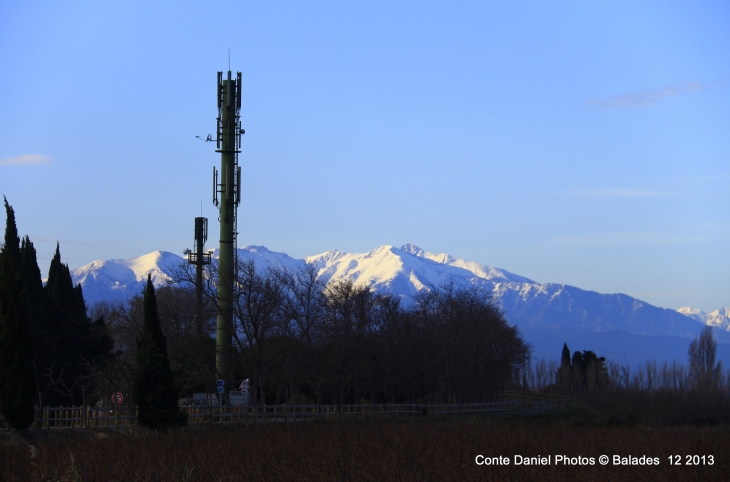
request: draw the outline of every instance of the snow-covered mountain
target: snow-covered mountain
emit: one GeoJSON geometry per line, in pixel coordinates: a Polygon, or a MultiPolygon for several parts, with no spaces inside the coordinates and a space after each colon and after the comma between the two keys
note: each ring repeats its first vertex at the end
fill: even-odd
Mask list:
{"type": "Polygon", "coordinates": [[[726,307],[707,313],[700,310],[689,307],[683,307],[677,310],[678,312],[699,322],[705,325],[711,326],[726,331],[730,331],[730,307],[726,307]]]}
{"type": "MultiPolygon", "coordinates": [[[[148,274],[152,274],[152,280],[155,287],[159,287],[171,281],[173,272],[181,266],[187,266],[186,259],[170,252],[156,251],[139,257],[130,259],[116,259],[92,262],[70,272],[74,283],[80,283],[83,288],[84,297],[88,305],[105,300],[109,301],[120,299],[124,300],[142,292],[146,282],[148,274]]],[[[247,246],[238,250],[239,259],[254,259],[258,269],[263,270],[275,266],[293,270],[305,265],[305,261],[292,258],[284,253],[273,252],[262,246],[247,246]]],[[[218,257],[218,249],[210,250],[214,263],[218,257]]]]}
{"type": "Polygon", "coordinates": [[[475,285],[491,288],[495,283],[535,283],[529,279],[515,275],[506,271],[459,259],[443,254],[430,254],[410,243],[399,248],[387,245],[379,247],[369,253],[355,254],[332,250],[322,254],[305,258],[306,262],[314,264],[319,270],[320,279],[326,282],[339,279],[350,278],[357,283],[370,285],[378,291],[397,294],[408,298],[425,288],[439,287],[452,282],[456,287],[465,287],[475,285]]]}
{"type": "MultiPolygon", "coordinates": [[[[238,249],[239,259],[253,259],[259,269],[275,266],[295,271],[306,263],[314,263],[321,279],[326,282],[347,278],[372,286],[375,290],[400,295],[406,305],[418,291],[452,284],[458,288],[476,286],[492,292],[510,322],[518,326],[531,344],[535,357],[558,358],[563,341],[573,350],[589,349],[617,361],[635,364],[649,359],[685,361],[689,339],[696,337],[701,329],[700,321],[725,330],[716,330],[720,358],[730,364],[730,334],[727,330],[727,308],[708,314],[687,309],[677,311],[656,307],[624,294],[602,294],[562,284],[540,283],[506,271],[442,254],[429,253],[410,243],[398,248],[386,245],[367,253],[355,254],[334,250],[301,259],[295,259],[283,253],[273,252],[262,246],[248,246],[238,249]]],[[[109,299],[122,299],[141,292],[149,272],[156,286],[166,282],[174,267],[185,263],[184,259],[171,253],[159,251],[129,260],[96,261],[71,272],[75,283],[81,283],[88,303],[109,299]]],[[[217,251],[213,251],[213,258],[217,259],[217,251]]]]}
{"type": "Polygon", "coordinates": [[[74,284],[80,283],[83,288],[84,297],[88,305],[103,300],[125,299],[142,291],[146,282],[148,274],[152,275],[153,284],[158,287],[168,281],[172,269],[183,261],[181,257],[168,252],[157,251],[132,259],[116,259],[101,261],[95,261],[72,271],[71,273],[74,284]]]}

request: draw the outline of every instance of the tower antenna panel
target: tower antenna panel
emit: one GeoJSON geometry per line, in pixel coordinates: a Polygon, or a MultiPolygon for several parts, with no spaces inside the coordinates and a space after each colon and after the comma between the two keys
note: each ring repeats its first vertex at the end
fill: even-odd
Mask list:
{"type": "Polygon", "coordinates": [[[241,95],[242,77],[241,72],[237,72],[237,87],[236,91],[237,97],[236,105],[237,109],[241,109],[241,95]]]}

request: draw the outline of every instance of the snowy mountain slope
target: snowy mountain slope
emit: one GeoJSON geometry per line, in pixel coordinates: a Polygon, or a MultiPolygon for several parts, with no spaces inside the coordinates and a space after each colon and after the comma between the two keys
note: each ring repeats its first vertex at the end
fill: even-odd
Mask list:
{"type": "MultiPolygon", "coordinates": [[[[270,251],[270,250],[263,246],[250,245],[237,249],[237,255],[239,262],[244,262],[251,259],[254,261],[257,271],[262,272],[270,268],[276,267],[286,269],[292,271],[304,266],[305,262],[299,259],[295,259],[284,253],[270,251]]],[[[213,259],[217,261],[218,255],[218,248],[211,251],[213,259]]]]}
{"type": "MultiPolygon", "coordinates": [[[[73,282],[82,284],[85,300],[89,306],[97,301],[106,300],[126,299],[142,292],[149,272],[152,276],[153,283],[157,288],[170,281],[173,271],[180,266],[187,266],[186,259],[169,252],[157,251],[131,259],[117,259],[102,261],[96,261],[71,271],[73,282]]],[[[273,252],[262,246],[248,246],[238,249],[238,256],[240,261],[254,259],[257,269],[264,270],[272,266],[284,267],[291,270],[304,265],[304,261],[292,258],[284,253],[273,252]]],[[[218,259],[218,249],[211,251],[214,262],[218,259]]]]}
{"type": "Polygon", "coordinates": [[[427,252],[409,242],[400,248],[404,252],[419,257],[425,258],[440,264],[444,264],[465,269],[477,277],[502,282],[529,283],[536,283],[527,278],[513,274],[508,271],[486,266],[475,262],[471,262],[460,258],[455,258],[447,254],[434,254],[427,252]]]}
{"type": "Polygon", "coordinates": [[[116,259],[101,261],[95,261],[72,271],[71,273],[74,284],[80,283],[83,288],[84,297],[88,305],[103,300],[125,299],[142,291],[146,282],[148,273],[152,275],[153,285],[160,286],[167,282],[172,268],[182,262],[182,258],[172,253],[161,251],[156,251],[139,257],[130,259],[116,259]]]}
{"type": "Polygon", "coordinates": [[[705,319],[706,313],[700,310],[689,307],[681,307],[676,311],[700,323],[705,324],[705,319]]]}
{"type": "Polygon", "coordinates": [[[700,310],[689,307],[682,307],[676,311],[700,323],[717,328],[724,331],[730,331],[730,307],[726,307],[707,313],[700,310]]]}
{"type": "Polygon", "coordinates": [[[459,287],[475,284],[484,284],[486,280],[476,277],[471,271],[460,267],[439,263],[426,258],[410,254],[401,249],[385,245],[367,253],[360,254],[348,253],[333,250],[319,255],[305,258],[305,262],[312,263],[317,267],[320,278],[326,282],[349,278],[357,284],[366,284],[381,292],[388,292],[410,298],[423,288],[438,287],[452,282],[459,287]]]}
{"type": "Polygon", "coordinates": [[[492,292],[510,321],[523,328],[534,326],[549,327],[564,327],[584,331],[598,331],[621,330],[643,335],[666,335],[686,337],[696,336],[698,329],[693,321],[673,310],[658,308],[624,294],[601,294],[562,284],[541,284],[506,271],[459,259],[443,254],[431,254],[411,244],[399,248],[382,246],[368,253],[356,254],[331,251],[304,259],[318,266],[320,278],[327,282],[338,279],[351,278],[357,283],[367,284],[382,292],[388,292],[404,296],[404,302],[424,288],[439,287],[452,282],[458,289],[476,285],[492,292]]]}
{"type": "Polygon", "coordinates": [[[707,314],[706,319],[706,324],[710,326],[716,327],[722,330],[726,331],[730,331],[730,308],[726,307],[711,312],[707,314]]]}
{"type": "Polygon", "coordinates": [[[696,323],[673,310],[656,307],[624,294],[601,294],[562,284],[519,284],[508,283],[495,285],[494,292],[508,318],[520,326],[563,326],[578,330],[598,332],[614,330],[620,330],[643,335],[668,335],[684,337],[694,337],[698,332],[696,323]]]}
{"type": "MultiPolygon", "coordinates": [[[[677,311],[656,307],[624,294],[602,294],[562,284],[541,284],[506,271],[442,254],[429,253],[410,243],[399,248],[386,245],[367,253],[349,253],[333,250],[303,259],[295,259],[283,253],[273,252],[262,246],[246,246],[236,251],[240,261],[254,260],[259,271],[275,266],[293,271],[311,262],[315,265],[322,280],[328,282],[347,278],[371,286],[378,291],[400,295],[406,305],[419,290],[453,284],[456,288],[479,287],[491,292],[510,322],[519,327],[537,356],[558,357],[563,342],[568,342],[572,350],[592,350],[604,356],[610,354],[629,363],[638,364],[648,359],[685,361],[689,339],[697,336],[702,326],[698,321],[720,328],[714,332],[719,344],[730,344],[727,320],[728,308],[707,314],[689,309],[677,311]]],[[[97,261],[73,271],[74,283],[82,283],[88,304],[105,299],[120,299],[140,293],[148,273],[152,273],[154,283],[158,286],[168,280],[173,268],[185,263],[184,259],[171,253],[160,251],[129,260],[97,261]]],[[[726,363],[730,362],[730,345],[719,348],[722,360],[727,355],[726,363]]],[[[217,256],[217,249],[213,253],[214,263],[217,256]]]]}

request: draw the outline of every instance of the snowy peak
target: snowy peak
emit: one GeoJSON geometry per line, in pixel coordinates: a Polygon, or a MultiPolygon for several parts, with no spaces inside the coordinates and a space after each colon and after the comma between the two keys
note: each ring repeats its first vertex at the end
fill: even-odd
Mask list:
{"type": "Polygon", "coordinates": [[[494,288],[495,283],[532,283],[529,279],[515,275],[509,272],[460,259],[444,254],[432,254],[410,243],[398,248],[388,245],[381,246],[368,253],[346,253],[334,250],[315,256],[305,258],[306,262],[314,264],[317,268],[320,279],[326,283],[341,279],[349,279],[358,284],[366,284],[378,291],[393,293],[406,297],[411,297],[421,290],[434,288],[453,283],[456,287],[482,286],[489,290],[494,288]]]}
{"type": "Polygon", "coordinates": [[[335,250],[329,251],[319,255],[305,258],[306,263],[313,263],[317,268],[320,279],[326,283],[341,279],[350,279],[357,284],[366,284],[372,286],[376,289],[382,289],[391,285],[393,280],[403,272],[403,263],[395,248],[387,244],[367,253],[346,253],[335,250]]]}
{"type": "Polygon", "coordinates": [[[536,283],[525,277],[519,276],[504,270],[483,265],[479,263],[467,261],[460,258],[455,258],[447,254],[435,254],[427,252],[411,243],[401,246],[401,251],[412,255],[433,261],[437,263],[462,268],[470,272],[476,277],[498,282],[529,283],[536,283]]]}
{"type": "MultiPolygon", "coordinates": [[[[274,252],[263,246],[248,245],[237,249],[237,255],[240,260],[244,260],[253,259],[256,267],[259,272],[270,268],[277,267],[290,270],[293,270],[304,264],[302,260],[298,260],[291,257],[285,253],[274,252]]],[[[215,249],[212,256],[217,259],[219,250],[215,249]]]]}
{"type": "MultiPolygon", "coordinates": [[[[688,340],[697,336],[703,325],[713,326],[718,345],[724,352],[718,353],[719,358],[730,362],[730,307],[707,313],[686,306],[677,311],[653,306],[623,294],[602,294],[563,284],[538,283],[506,271],[444,254],[432,254],[409,242],[399,248],[386,244],[366,253],[348,253],[332,250],[302,259],[294,259],[286,254],[272,251],[262,246],[245,246],[235,251],[239,262],[254,261],[257,271],[261,272],[272,267],[293,271],[303,268],[307,262],[314,264],[321,281],[326,283],[344,279],[369,286],[377,291],[401,297],[406,305],[419,291],[451,284],[458,289],[476,287],[492,294],[510,322],[519,328],[533,347],[535,358],[555,358],[566,341],[572,349],[589,349],[620,362],[642,363],[651,358],[675,360],[685,360],[688,340]]],[[[156,286],[166,283],[177,266],[187,266],[186,260],[171,253],[156,251],[136,258],[96,261],[71,272],[73,281],[82,285],[88,304],[104,300],[126,299],[141,292],[149,272],[156,286]]],[[[213,255],[213,263],[217,262],[218,250],[209,250],[213,255]]]]}
{"type": "Polygon", "coordinates": [[[707,313],[695,308],[687,307],[683,307],[677,310],[678,312],[703,324],[714,327],[724,331],[730,331],[730,307],[726,307],[707,313]]]}
{"type": "Polygon", "coordinates": [[[716,327],[722,330],[726,331],[730,331],[730,308],[726,307],[714,311],[707,314],[706,320],[706,324],[710,326],[716,327]]]}
{"type": "Polygon", "coordinates": [[[167,274],[170,269],[181,262],[182,258],[172,253],[161,251],[156,251],[139,257],[130,259],[116,259],[101,261],[95,261],[71,272],[75,282],[85,284],[90,280],[105,276],[119,280],[130,281],[134,280],[139,281],[146,280],[148,274],[152,275],[153,283],[163,282],[169,278],[167,274]]]}
{"type": "Polygon", "coordinates": [[[139,257],[130,259],[116,259],[100,261],[95,261],[71,272],[73,282],[82,285],[87,302],[92,303],[103,300],[125,299],[129,296],[142,292],[149,273],[155,286],[159,286],[170,280],[169,274],[174,267],[182,262],[182,258],[172,253],[161,251],[156,251],[139,257]]]}
{"type": "Polygon", "coordinates": [[[704,324],[705,322],[706,313],[698,309],[693,308],[689,307],[681,307],[676,311],[682,314],[699,322],[704,324]]]}
{"type": "Polygon", "coordinates": [[[403,252],[413,255],[413,256],[422,257],[426,254],[424,250],[417,246],[411,243],[407,243],[400,248],[403,252]]]}
{"type": "MultiPolygon", "coordinates": [[[[413,244],[407,244],[399,248],[386,244],[366,253],[350,253],[334,250],[302,259],[295,259],[284,253],[274,252],[263,246],[246,246],[236,251],[239,262],[253,260],[259,272],[274,267],[295,272],[309,263],[314,264],[320,280],[326,283],[344,279],[368,286],[379,292],[398,295],[407,305],[419,291],[451,285],[458,289],[476,287],[491,293],[510,321],[523,329],[538,327],[579,332],[605,332],[617,330],[643,335],[694,337],[700,330],[699,322],[718,328],[718,342],[730,341],[728,308],[707,314],[687,307],[677,311],[655,307],[629,296],[620,294],[602,294],[560,284],[541,284],[503,270],[443,254],[430,253],[413,244]]],[[[128,298],[141,292],[149,272],[157,287],[169,279],[175,267],[187,264],[184,259],[171,253],[157,251],[143,256],[127,260],[96,261],[71,272],[74,282],[82,284],[88,302],[128,298]]],[[[213,263],[217,262],[218,252],[213,250],[213,263]]]]}
{"type": "Polygon", "coordinates": [[[304,258],[305,263],[312,263],[319,269],[326,266],[336,262],[345,255],[348,254],[338,250],[335,249],[316,255],[304,258]]]}

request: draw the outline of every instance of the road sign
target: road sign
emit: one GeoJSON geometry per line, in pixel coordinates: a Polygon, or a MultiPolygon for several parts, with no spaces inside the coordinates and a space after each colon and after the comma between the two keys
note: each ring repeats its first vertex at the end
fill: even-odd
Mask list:
{"type": "Polygon", "coordinates": [[[220,394],[224,393],[224,388],[223,386],[220,386],[217,388],[217,392],[220,394]]]}
{"type": "Polygon", "coordinates": [[[245,391],[250,390],[249,379],[245,379],[241,384],[239,387],[240,392],[241,391],[245,391]]]}
{"type": "Polygon", "coordinates": [[[112,403],[119,405],[123,404],[124,399],[123,394],[119,392],[117,392],[112,395],[112,403]]]}
{"type": "Polygon", "coordinates": [[[224,387],[225,383],[224,380],[220,379],[218,381],[218,387],[224,387]]]}

